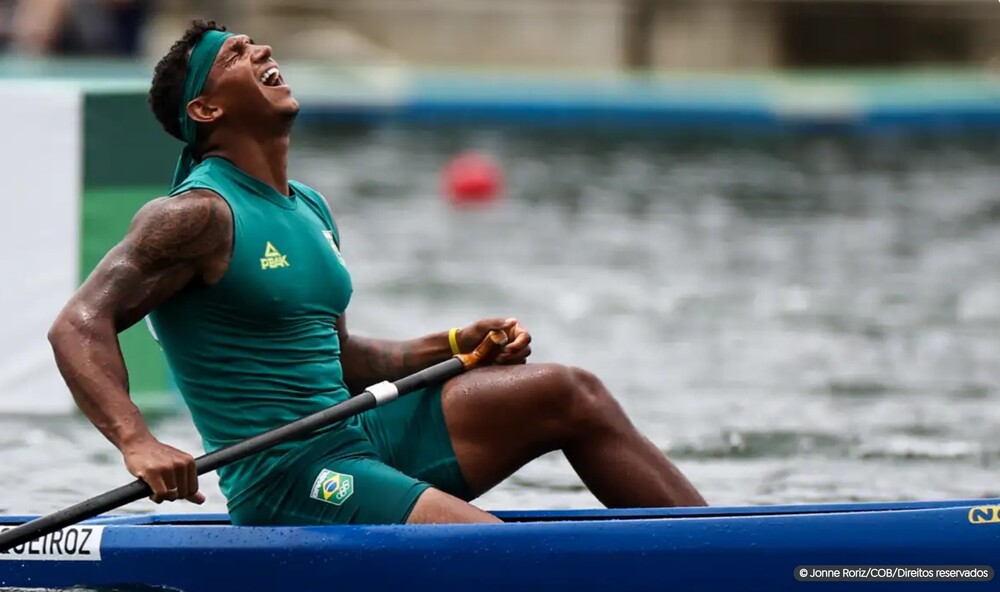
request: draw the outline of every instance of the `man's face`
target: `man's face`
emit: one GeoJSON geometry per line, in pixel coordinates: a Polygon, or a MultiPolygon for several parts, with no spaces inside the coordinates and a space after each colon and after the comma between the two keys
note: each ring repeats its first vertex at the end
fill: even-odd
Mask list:
{"type": "Polygon", "coordinates": [[[292,95],[281,74],[277,63],[271,58],[272,50],[268,45],[255,45],[250,38],[243,34],[227,39],[220,50],[210,72],[206,86],[206,97],[210,103],[219,105],[229,120],[245,125],[271,120],[273,116],[293,117],[298,113],[299,103],[292,95]]]}

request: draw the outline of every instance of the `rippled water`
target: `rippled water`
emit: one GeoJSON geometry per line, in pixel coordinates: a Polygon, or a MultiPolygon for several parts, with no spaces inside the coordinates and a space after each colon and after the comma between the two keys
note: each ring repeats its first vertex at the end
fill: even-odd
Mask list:
{"type": "MultiPolygon", "coordinates": [[[[601,376],[642,430],[677,462],[714,505],[1000,496],[1000,430],[995,429],[1000,392],[1000,138],[938,139],[865,138],[659,138],[480,130],[384,129],[376,131],[303,134],[296,138],[293,173],[330,196],[342,232],[343,252],[356,281],[349,321],[353,332],[400,339],[493,315],[516,315],[534,332],[535,359],[584,366],[601,376]],[[439,198],[439,171],[450,156],[469,147],[492,153],[506,168],[507,198],[489,210],[456,211],[439,198]]],[[[83,419],[2,416],[0,420],[0,513],[46,513],[127,481],[117,453],[83,419]]],[[[598,505],[557,453],[531,464],[478,502],[488,509],[592,507],[598,505]]],[[[185,416],[156,420],[157,436],[196,453],[200,442],[185,416]]],[[[213,478],[207,478],[208,512],[225,509],[213,478]]],[[[192,506],[143,503],[128,511],[190,511],[192,506]]]]}

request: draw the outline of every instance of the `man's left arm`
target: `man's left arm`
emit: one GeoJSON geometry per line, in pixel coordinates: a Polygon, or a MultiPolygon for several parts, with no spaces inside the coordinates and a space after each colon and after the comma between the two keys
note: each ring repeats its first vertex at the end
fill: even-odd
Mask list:
{"type": "MultiPolygon", "coordinates": [[[[382,381],[394,381],[446,360],[453,355],[447,331],[431,334],[411,340],[400,341],[369,338],[350,334],[347,328],[345,314],[338,319],[337,326],[341,352],[341,362],[345,383],[352,395],[362,393],[367,387],[382,381]]],[[[503,330],[508,336],[508,344],[496,359],[495,364],[524,364],[530,354],[530,335],[516,320],[512,319],[484,319],[458,331],[456,341],[460,351],[464,353],[471,351],[493,330],[503,330]]]]}

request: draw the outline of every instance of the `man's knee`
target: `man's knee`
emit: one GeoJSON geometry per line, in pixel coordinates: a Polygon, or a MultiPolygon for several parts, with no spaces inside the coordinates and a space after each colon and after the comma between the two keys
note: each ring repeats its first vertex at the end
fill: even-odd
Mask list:
{"type": "Polygon", "coordinates": [[[599,378],[589,371],[575,367],[559,365],[547,365],[544,370],[546,374],[546,386],[539,397],[544,407],[542,411],[549,419],[558,423],[563,431],[574,433],[599,429],[607,425],[618,405],[599,378]]]}

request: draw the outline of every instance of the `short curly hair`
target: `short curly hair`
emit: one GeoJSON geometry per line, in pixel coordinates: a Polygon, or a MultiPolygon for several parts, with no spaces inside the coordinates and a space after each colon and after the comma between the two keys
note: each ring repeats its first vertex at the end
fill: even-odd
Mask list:
{"type": "Polygon", "coordinates": [[[226,27],[218,25],[215,21],[195,20],[180,39],[176,41],[156,65],[148,97],[148,102],[156,118],[166,132],[178,139],[183,140],[180,126],[179,117],[187,72],[190,52],[206,32],[213,30],[226,31],[226,27]]]}

